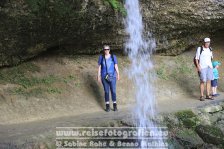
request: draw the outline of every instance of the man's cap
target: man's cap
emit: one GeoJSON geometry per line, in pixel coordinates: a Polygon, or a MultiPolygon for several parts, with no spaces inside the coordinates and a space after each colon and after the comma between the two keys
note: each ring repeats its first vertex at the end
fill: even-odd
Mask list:
{"type": "Polygon", "coordinates": [[[217,65],[221,65],[221,63],[217,61],[213,61],[212,63],[213,67],[216,67],[217,65]]]}
{"type": "Polygon", "coordinates": [[[206,38],[208,37],[204,38],[204,42],[207,43],[205,42],[210,42],[211,41],[210,38],[206,38]]]}

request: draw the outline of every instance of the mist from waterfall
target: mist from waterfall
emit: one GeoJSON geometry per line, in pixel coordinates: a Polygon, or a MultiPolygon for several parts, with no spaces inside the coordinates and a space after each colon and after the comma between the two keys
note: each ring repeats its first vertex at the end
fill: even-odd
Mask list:
{"type": "Polygon", "coordinates": [[[139,133],[141,133],[143,127],[143,131],[147,130],[154,131],[159,131],[155,124],[152,120],[156,115],[156,104],[154,86],[155,75],[152,61],[151,56],[156,47],[155,39],[152,38],[150,33],[144,36],[144,25],[142,20],[142,16],[140,11],[139,0],[126,0],[125,5],[127,12],[125,23],[126,34],[127,33],[129,37],[126,42],[125,46],[125,50],[128,54],[131,63],[130,67],[127,72],[129,76],[133,81],[135,88],[135,93],[136,105],[133,112],[134,116],[133,118],[137,120],[136,124],[139,129],[139,133]]]}

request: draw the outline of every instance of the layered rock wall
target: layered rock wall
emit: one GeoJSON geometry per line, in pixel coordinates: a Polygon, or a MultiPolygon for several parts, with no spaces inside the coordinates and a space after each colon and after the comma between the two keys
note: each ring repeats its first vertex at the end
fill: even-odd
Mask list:
{"type": "MultiPolygon", "coordinates": [[[[0,66],[14,65],[33,57],[45,51],[58,49],[61,52],[65,52],[75,54],[93,54],[99,52],[103,44],[109,44],[114,49],[119,50],[123,50],[124,43],[127,36],[124,31],[124,20],[125,14],[118,10],[112,2],[118,2],[119,0],[34,0],[0,0],[0,7],[0,66]]],[[[224,28],[224,0],[206,0],[202,1],[188,0],[184,1],[174,0],[140,0],[146,32],[151,31],[157,42],[157,52],[166,55],[178,55],[188,48],[197,44],[203,37],[208,36],[215,31],[224,28]]],[[[129,7],[123,5],[120,0],[120,7],[129,7]]]]}

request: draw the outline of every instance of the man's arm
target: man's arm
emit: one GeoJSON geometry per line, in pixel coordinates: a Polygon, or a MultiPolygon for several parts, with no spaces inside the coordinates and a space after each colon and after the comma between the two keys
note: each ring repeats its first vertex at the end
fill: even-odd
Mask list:
{"type": "Polygon", "coordinates": [[[201,69],[199,64],[200,54],[201,54],[200,50],[202,50],[199,46],[197,49],[196,56],[195,57],[197,70],[200,72],[201,69]]]}
{"type": "Polygon", "coordinates": [[[199,60],[197,59],[196,59],[196,63],[197,69],[200,73],[201,69],[199,64],[199,60]]]}

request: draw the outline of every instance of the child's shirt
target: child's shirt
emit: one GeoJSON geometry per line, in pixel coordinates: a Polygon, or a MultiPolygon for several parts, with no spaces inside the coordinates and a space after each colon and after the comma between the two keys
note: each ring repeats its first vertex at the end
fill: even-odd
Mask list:
{"type": "Polygon", "coordinates": [[[213,68],[213,71],[214,79],[219,79],[219,73],[217,68],[213,68]]]}

